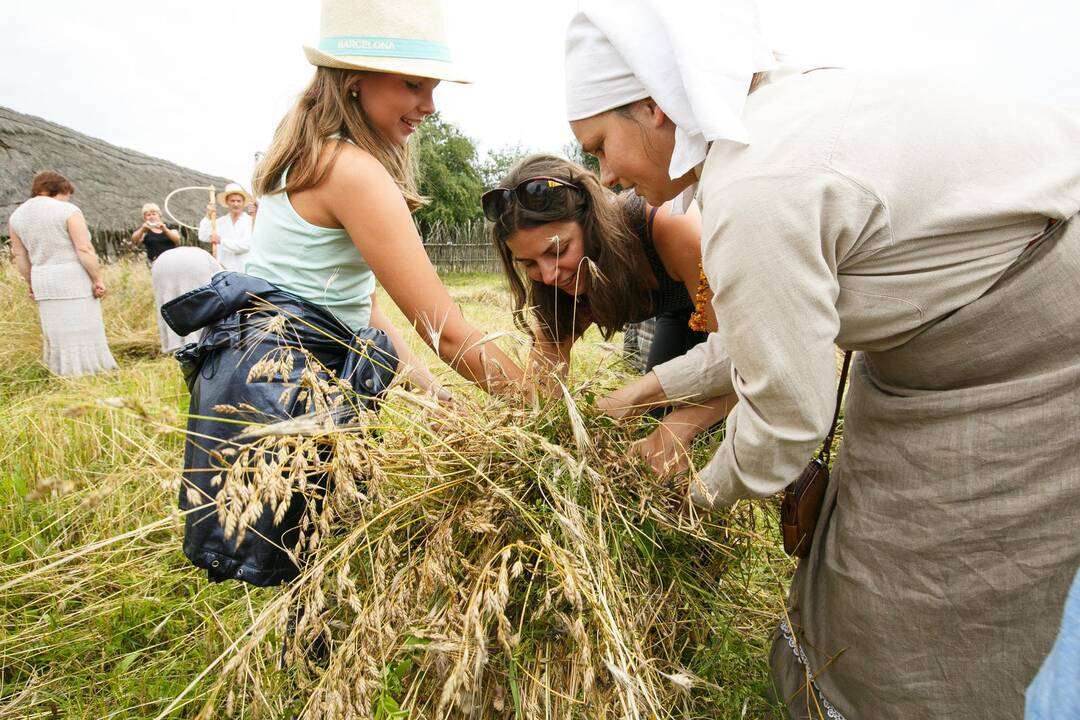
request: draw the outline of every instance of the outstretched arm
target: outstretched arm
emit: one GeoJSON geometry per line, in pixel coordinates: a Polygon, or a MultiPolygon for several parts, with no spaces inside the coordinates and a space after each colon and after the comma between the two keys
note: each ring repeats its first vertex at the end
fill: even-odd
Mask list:
{"type": "Polygon", "coordinates": [[[690,446],[697,435],[711,428],[726,417],[738,399],[733,393],[709,400],[702,404],[679,407],[666,416],[659,426],[646,437],[634,443],[630,452],[641,457],[659,474],[679,471],[687,467],[690,446]]]}
{"type": "Polygon", "coordinates": [[[589,327],[590,323],[578,328],[575,335],[561,342],[554,341],[546,337],[540,327],[534,324],[532,331],[533,339],[529,355],[529,368],[533,378],[543,387],[554,386],[554,380],[565,382],[568,376],[571,359],[571,351],[574,343],[589,327]]]}
{"type": "Polygon", "coordinates": [[[440,280],[428,257],[399,188],[380,163],[367,153],[351,147],[340,153],[324,186],[317,189],[319,203],[335,217],[346,230],[381,284],[422,338],[449,365],[463,377],[489,391],[505,391],[510,386],[519,386],[523,379],[523,371],[481,331],[466,321],[440,280]]]}
{"type": "Polygon", "coordinates": [[[429,393],[442,401],[450,400],[450,393],[434,378],[425,362],[412,352],[406,341],[392,322],[381,310],[377,304],[376,298],[372,295],[372,301],[370,325],[387,333],[399,362],[399,367],[409,367],[408,383],[413,387],[429,393]]]}
{"type": "Polygon", "coordinates": [[[732,384],[739,401],[728,417],[725,437],[711,461],[701,469],[693,492],[695,501],[703,505],[728,505],[737,498],[764,497],[780,490],[798,476],[829,429],[835,407],[837,374],[835,344],[841,325],[837,308],[839,261],[871,226],[887,227],[883,205],[870,191],[840,173],[821,168],[793,168],[704,189],[706,213],[703,253],[709,277],[716,280],[714,302],[723,322],[717,334],[730,354],[732,384]]]}

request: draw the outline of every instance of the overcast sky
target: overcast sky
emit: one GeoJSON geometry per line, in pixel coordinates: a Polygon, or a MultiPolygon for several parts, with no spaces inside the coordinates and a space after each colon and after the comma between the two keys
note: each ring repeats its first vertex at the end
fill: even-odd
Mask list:
{"type": "MultiPolygon", "coordinates": [[[[266,146],[278,121],[313,74],[300,46],[318,41],[318,0],[188,0],[180,1],[136,0],[26,2],[3,0],[0,20],[0,103],[120,145],[249,185],[254,153],[266,146]]],[[[759,0],[764,29],[774,46],[802,61],[870,68],[929,70],[1037,100],[1080,106],[1080,3],[1076,0],[891,0],[759,0]]],[[[565,26],[578,0],[443,0],[451,51],[473,71],[474,86],[440,85],[435,97],[442,114],[479,142],[482,151],[519,144],[532,149],[559,151],[571,138],[564,119],[562,46],[565,26]]]]}

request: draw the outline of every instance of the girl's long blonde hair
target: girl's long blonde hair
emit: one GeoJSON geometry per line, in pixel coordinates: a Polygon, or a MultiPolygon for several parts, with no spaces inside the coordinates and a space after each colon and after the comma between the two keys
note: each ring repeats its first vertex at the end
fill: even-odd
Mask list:
{"type": "Polygon", "coordinates": [[[382,164],[398,184],[410,210],[421,208],[427,201],[418,194],[415,162],[409,145],[399,147],[381,135],[364,114],[359,99],[351,96],[349,84],[359,71],[334,68],[318,67],[310,84],[278,126],[266,155],[255,169],[253,185],[256,196],[297,192],[317,186],[329,175],[340,149],[336,147],[326,163],[319,162],[323,148],[335,136],[352,141],[356,146],[368,152],[382,164]]]}

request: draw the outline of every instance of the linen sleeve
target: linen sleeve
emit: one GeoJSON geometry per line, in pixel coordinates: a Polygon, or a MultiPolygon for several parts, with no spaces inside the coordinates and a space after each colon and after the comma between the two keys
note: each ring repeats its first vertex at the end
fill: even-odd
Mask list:
{"type": "Polygon", "coordinates": [[[688,403],[698,403],[733,392],[730,360],[717,333],[709,333],[705,341],[695,346],[684,354],[654,367],[652,371],[656,376],[668,399],[688,403]]]}
{"type": "Polygon", "coordinates": [[[728,351],[732,368],[732,384],[739,401],[727,419],[726,436],[712,459],[702,468],[692,490],[694,501],[705,506],[726,505],[740,498],[770,496],[797,478],[826,434],[834,411],[837,370],[835,344],[841,322],[835,305],[840,291],[837,278],[838,248],[850,248],[878,204],[873,195],[845,177],[825,169],[807,169],[741,179],[706,193],[703,229],[703,264],[714,293],[714,308],[719,321],[718,344],[728,351]]]}
{"type": "Polygon", "coordinates": [[[211,234],[211,226],[209,218],[203,217],[199,224],[198,233],[198,240],[203,243],[209,243],[211,234]]]}

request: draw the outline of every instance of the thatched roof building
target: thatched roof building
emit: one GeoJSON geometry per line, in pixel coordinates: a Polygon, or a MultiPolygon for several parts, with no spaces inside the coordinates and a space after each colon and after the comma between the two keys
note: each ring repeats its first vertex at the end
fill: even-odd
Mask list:
{"type": "MultiPolygon", "coordinates": [[[[113,145],[35,116],[25,114],[0,106],[0,237],[7,239],[7,219],[16,207],[28,198],[33,174],[43,169],[52,169],[68,177],[77,188],[73,200],[85,215],[99,253],[115,255],[120,242],[127,239],[140,223],[139,210],[143,202],[162,203],[168,193],[179,187],[211,184],[220,189],[228,182],[225,178],[204,174],[167,161],[113,145]]],[[[188,224],[203,215],[208,197],[193,191],[177,194],[170,202],[170,210],[188,224]]],[[[184,233],[187,240],[192,242],[191,233],[184,233]]]]}

